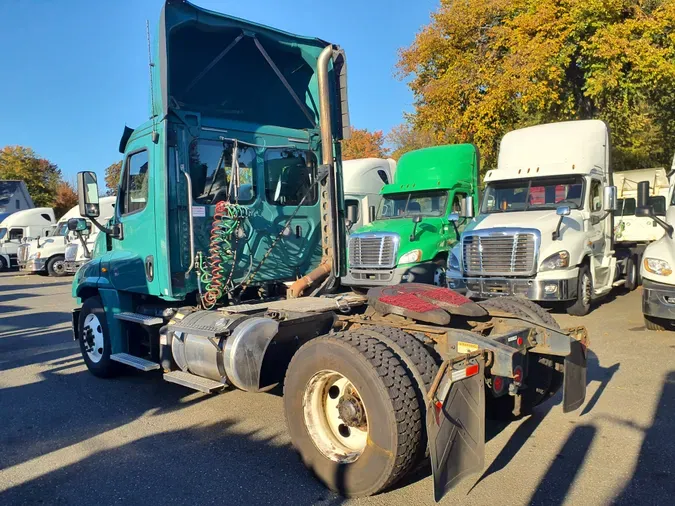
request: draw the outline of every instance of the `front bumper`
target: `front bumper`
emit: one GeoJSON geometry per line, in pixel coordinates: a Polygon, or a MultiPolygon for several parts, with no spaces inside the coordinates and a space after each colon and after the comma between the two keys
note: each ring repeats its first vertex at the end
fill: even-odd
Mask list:
{"type": "Polygon", "coordinates": [[[83,261],[65,261],[64,264],[64,268],[66,273],[72,274],[76,273],[79,268],[86,262],[83,261]]]}
{"type": "Polygon", "coordinates": [[[458,277],[449,271],[447,277],[447,284],[448,288],[463,294],[470,298],[476,298],[481,299],[506,295],[520,295],[534,301],[562,301],[575,300],[577,296],[577,277],[558,279],[518,278],[508,278],[488,277],[484,278],[474,277],[458,277]]]}
{"type": "Polygon", "coordinates": [[[643,278],[642,310],[644,315],[671,320],[675,320],[675,286],[656,282],[643,278]]]}
{"type": "Polygon", "coordinates": [[[414,282],[423,283],[434,283],[434,275],[439,266],[436,262],[424,262],[417,264],[407,265],[390,269],[366,269],[348,268],[347,274],[341,278],[342,284],[350,286],[359,286],[363,287],[376,286],[384,286],[402,283],[414,282]]]}
{"type": "Polygon", "coordinates": [[[45,270],[46,266],[46,259],[32,259],[34,260],[29,260],[24,264],[20,264],[20,270],[30,272],[39,272],[45,270]]]}

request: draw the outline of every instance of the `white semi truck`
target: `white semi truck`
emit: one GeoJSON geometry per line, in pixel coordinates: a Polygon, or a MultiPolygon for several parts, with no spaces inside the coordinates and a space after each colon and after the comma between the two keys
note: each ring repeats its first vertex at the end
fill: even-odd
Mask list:
{"type": "Polygon", "coordinates": [[[624,285],[631,290],[638,285],[638,269],[644,245],[616,242],[614,235],[614,212],[617,206],[617,190],[613,183],[610,159],[610,138],[607,126],[600,120],[584,120],[541,125],[517,130],[506,134],[501,142],[497,169],[488,171],[485,177],[486,184],[479,215],[470,222],[448,260],[447,285],[474,298],[487,298],[500,295],[520,295],[539,302],[564,302],[570,315],[583,315],[589,312],[593,300],[605,295],[615,286],[624,285]]]}
{"type": "Polygon", "coordinates": [[[343,181],[345,205],[347,217],[350,223],[350,230],[356,230],[374,220],[375,211],[382,197],[380,191],[384,185],[392,182],[396,168],[396,161],[392,159],[366,158],[362,159],[343,161],[343,181]]]}
{"type": "Polygon", "coordinates": [[[17,254],[22,243],[29,238],[45,237],[52,233],[55,221],[54,209],[43,207],[41,208],[33,208],[15,212],[7,216],[0,224],[0,271],[17,266],[18,262],[17,254]]]}
{"type": "Polygon", "coordinates": [[[661,238],[646,247],[640,269],[643,284],[642,307],[646,327],[650,330],[675,330],[675,275],[673,271],[675,264],[675,241],[673,237],[675,222],[675,180],[672,176],[675,171],[675,158],[669,174],[670,178],[669,192],[667,198],[668,206],[664,217],[660,217],[651,199],[650,183],[646,181],[638,184],[636,216],[652,219],[664,232],[661,238]]]}
{"type": "MultiPolygon", "coordinates": [[[[22,271],[45,274],[58,277],[68,274],[65,262],[65,250],[71,241],[80,240],[68,230],[68,221],[72,218],[81,218],[79,207],[75,206],[60,218],[51,236],[45,239],[40,238],[27,241],[19,247],[17,253],[19,266],[22,271]]],[[[107,197],[100,200],[102,217],[108,218],[112,217],[115,197],[107,197]]],[[[87,220],[89,230],[92,230],[91,222],[87,220]]]]}

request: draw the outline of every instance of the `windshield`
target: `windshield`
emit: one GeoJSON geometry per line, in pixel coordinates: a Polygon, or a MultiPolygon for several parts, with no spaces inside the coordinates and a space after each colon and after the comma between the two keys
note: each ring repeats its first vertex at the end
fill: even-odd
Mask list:
{"type": "Polygon", "coordinates": [[[0,228],[0,241],[4,239],[7,232],[7,228],[3,227],[4,228],[0,228]]]}
{"type": "Polygon", "coordinates": [[[446,209],[446,204],[448,195],[446,191],[413,192],[384,195],[380,203],[376,217],[376,220],[411,217],[416,215],[427,216],[443,216],[446,209]]]}
{"type": "Polygon", "coordinates": [[[63,222],[58,224],[57,224],[54,231],[52,235],[55,237],[68,235],[67,234],[68,230],[67,222],[63,222]]]}
{"type": "Polygon", "coordinates": [[[481,208],[481,213],[488,213],[555,209],[560,206],[568,206],[573,209],[581,209],[583,205],[583,180],[581,176],[566,176],[564,177],[542,178],[523,180],[491,182],[487,185],[481,208]]]}

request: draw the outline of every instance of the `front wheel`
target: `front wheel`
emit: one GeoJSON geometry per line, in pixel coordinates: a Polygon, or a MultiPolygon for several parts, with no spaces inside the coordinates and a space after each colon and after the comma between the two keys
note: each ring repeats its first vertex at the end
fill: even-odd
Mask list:
{"type": "Polygon", "coordinates": [[[671,321],[665,319],[644,315],[644,320],[645,326],[648,330],[655,331],[660,331],[673,330],[673,326],[671,321]]]}
{"type": "Polygon", "coordinates": [[[579,275],[577,279],[577,299],[567,307],[567,313],[576,316],[584,316],[590,313],[593,290],[593,284],[589,268],[589,267],[585,265],[579,268],[579,275]]]}
{"type": "Polygon", "coordinates": [[[434,270],[433,275],[432,284],[436,286],[447,287],[446,276],[446,260],[442,258],[441,259],[434,261],[434,270]]]}
{"type": "Polygon", "coordinates": [[[638,263],[635,256],[630,256],[626,261],[626,269],[625,288],[630,291],[635,290],[639,284],[639,272],[638,263]]]}
{"type": "Polygon", "coordinates": [[[80,349],[85,363],[90,372],[96,376],[105,378],[115,376],[119,371],[119,363],[110,359],[111,351],[110,335],[105,313],[101,300],[97,295],[85,300],[79,315],[79,339],[80,349]]]}
{"type": "Polygon", "coordinates": [[[303,345],[295,354],[288,368],[284,388],[284,402],[286,418],[293,445],[299,453],[303,461],[327,487],[345,496],[366,496],[375,494],[390,486],[409,471],[419,450],[422,432],[421,412],[414,387],[400,359],[389,347],[375,338],[353,332],[345,332],[329,336],[318,337],[303,345]]]}
{"type": "Polygon", "coordinates": [[[57,255],[49,259],[46,266],[47,272],[49,276],[56,277],[61,277],[66,274],[65,265],[65,259],[63,255],[57,255]]]}

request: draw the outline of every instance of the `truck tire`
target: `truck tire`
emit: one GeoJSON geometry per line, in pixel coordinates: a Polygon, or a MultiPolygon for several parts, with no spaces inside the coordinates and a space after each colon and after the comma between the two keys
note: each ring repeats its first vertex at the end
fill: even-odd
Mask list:
{"type": "Polygon", "coordinates": [[[5,270],[9,268],[8,267],[7,263],[4,258],[5,257],[0,256],[0,272],[5,270]]]}
{"type": "Polygon", "coordinates": [[[284,404],[287,423],[292,442],[304,462],[328,488],[348,497],[366,496],[375,494],[390,486],[407,473],[419,451],[422,427],[420,408],[412,382],[400,358],[389,347],[375,338],[349,331],[327,336],[318,337],[305,344],[295,353],[287,370],[284,388],[284,404]]]}
{"type": "MultiPolygon", "coordinates": [[[[403,364],[407,371],[413,383],[421,412],[422,420],[426,420],[426,410],[427,394],[439,370],[439,365],[442,361],[439,356],[426,347],[421,341],[409,333],[397,328],[385,326],[365,326],[360,328],[356,332],[372,336],[383,341],[388,346],[403,360],[403,364]]],[[[414,460],[415,465],[428,456],[426,425],[423,423],[419,453],[414,460]]]]}
{"type": "Polygon", "coordinates": [[[112,377],[118,374],[120,370],[120,364],[110,359],[111,351],[110,335],[101,299],[96,295],[85,300],[80,311],[78,325],[80,350],[88,370],[97,377],[105,378],[112,377]]]}
{"type": "Polygon", "coordinates": [[[436,286],[447,287],[446,274],[447,263],[447,259],[441,258],[434,260],[434,269],[432,277],[431,284],[436,286]]]}
{"type": "Polygon", "coordinates": [[[650,316],[644,314],[644,320],[645,326],[648,330],[655,331],[663,331],[672,330],[673,326],[669,320],[664,319],[650,316]]]}
{"type": "MultiPolygon", "coordinates": [[[[550,358],[543,355],[528,353],[528,378],[537,375],[540,379],[540,384],[536,387],[523,390],[521,400],[521,416],[532,413],[533,408],[550,397],[548,390],[552,384],[555,364],[550,358]]],[[[560,329],[559,325],[551,315],[535,303],[523,297],[515,296],[505,296],[487,300],[480,303],[485,309],[496,308],[510,313],[516,316],[527,318],[537,323],[541,323],[555,329],[560,329]]],[[[491,397],[490,389],[488,408],[488,414],[490,418],[502,420],[513,419],[514,397],[509,395],[498,397],[491,397]]]]}
{"type": "Polygon", "coordinates": [[[577,281],[577,299],[567,306],[566,310],[568,314],[575,316],[585,316],[590,312],[593,292],[593,283],[589,267],[586,264],[579,268],[579,275],[577,281]]]}
{"type": "Polygon", "coordinates": [[[47,261],[46,269],[49,276],[54,277],[61,277],[66,275],[65,266],[65,259],[63,255],[55,255],[47,261]]]}
{"type": "Polygon", "coordinates": [[[632,291],[636,289],[639,284],[639,265],[637,261],[635,256],[630,256],[626,262],[626,276],[624,285],[627,290],[632,291]]]}

